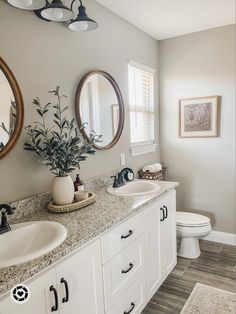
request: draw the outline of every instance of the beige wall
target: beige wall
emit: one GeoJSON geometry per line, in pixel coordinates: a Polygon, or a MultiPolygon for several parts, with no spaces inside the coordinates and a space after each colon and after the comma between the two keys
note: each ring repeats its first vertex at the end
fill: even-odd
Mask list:
{"type": "Polygon", "coordinates": [[[168,179],[180,181],[180,187],[178,191],[178,210],[194,210],[207,213],[211,218],[213,229],[225,232],[236,233],[235,176],[235,72],[236,68],[235,61],[236,52],[235,47],[235,40],[236,36],[235,25],[196,33],[159,42],[160,78],[160,92],[161,154],[161,159],[165,161],[168,167],[168,179]],[[178,98],[205,96],[222,95],[220,138],[178,138],[178,98]]]}
{"type": "MultiPolygon", "coordinates": [[[[112,149],[107,151],[101,151],[81,164],[81,174],[84,179],[105,173],[119,167],[121,151],[126,153],[127,165],[137,170],[145,164],[158,161],[158,152],[131,158],[129,152],[129,125],[127,108],[128,104],[128,75],[127,64],[130,59],[147,65],[153,68],[157,68],[157,42],[148,36],[93,1],[87,0],[86,4],[89,15],[98,21],[99,27],[96,31],[85,33],[76,33],[69,30],[61,23],[47,23],[40,20],[31,12],[16,9],[10,6],[4,1],[0,1],[0,54],[14,72],[22,89],[25,105],[25,125],[34,121],[38,118],[34,113],[32,103],[34,97],[39,96],[42,101],[48,101],[47,91],[53,89],[58,84],[62,86],[64,93],[68,95],[71,115],[74,114],[74,97],[78,83],[86,72],[96,69],[101,69],[110,73],[117,81],[123,94],[126,110],[125,128],[121,138],[117,145],[112,149]]],[[[49,190],[52,176],[37,160],[36,156],[22,149],[24,138],[24,131],[17,145],[12,152],[0,161],[0,202],[7,202],[49,190]]]]}

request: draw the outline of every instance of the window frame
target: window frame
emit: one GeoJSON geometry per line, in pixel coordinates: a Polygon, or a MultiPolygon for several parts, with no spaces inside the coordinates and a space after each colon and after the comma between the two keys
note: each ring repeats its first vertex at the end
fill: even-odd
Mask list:
{"type": "MultiPolygon", "coordinates": [[[[132,60],[129,60],[128,65],[128,73],[129,71],[129,66],[136,68],[142,71],[147,72],[153,75],[154,84],[154,88],[153,93],[154,91],[154,139],[149,141],[143,141],[139,142],[131,143],[131,135],[130,138],[130,150],[131,156],[137,156],[157,151],[156,150],[156,146],[155,125],[155,79],[156,69],[153,68],[139,63],[132,60]]],[[[130,102],[129,104],[129,115],[130,113],[130,102]]],[[[129,90],[129,83],[128,85],[128,92],[129,90]]],[[[129,121],[130,123],[130,118],[129,121]]]]}

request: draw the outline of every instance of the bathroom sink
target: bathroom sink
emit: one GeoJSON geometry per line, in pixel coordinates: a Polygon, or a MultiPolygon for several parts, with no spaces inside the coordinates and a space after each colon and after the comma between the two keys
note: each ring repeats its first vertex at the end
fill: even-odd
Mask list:
{"type": "Polygon", "coordinates": [[[130,197],[141,196],[145,195],[152,194],[160,190],[160,186],[156,183],[148,181],[142,180],[137,180],[130,182],[118,188],[108,187],[107,192],[110,194],[125,197],[130,197]]]}
{"type": "Polygon", "coordinates": [[[49,252],[57,247],[65,240],[67,235],[67,231],[65,227],[59,223],[55,222],[47,221],[34,221],[36,222],[23,223],[11,225],[11,230],[5,233],[0,235],[0,268],[7,267],[19,264],[33,259],[41,256],[49,252]]]}

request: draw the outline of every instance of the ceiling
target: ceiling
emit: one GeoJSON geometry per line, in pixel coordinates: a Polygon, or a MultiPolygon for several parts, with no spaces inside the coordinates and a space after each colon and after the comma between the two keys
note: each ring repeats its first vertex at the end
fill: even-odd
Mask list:
{"type": "Polygon", "coordinates": [[[160,40],[195,32],[235,23],[235,6],[236,0],[95,0],[130,23],[134,25],[156,39],[160,40]]]}

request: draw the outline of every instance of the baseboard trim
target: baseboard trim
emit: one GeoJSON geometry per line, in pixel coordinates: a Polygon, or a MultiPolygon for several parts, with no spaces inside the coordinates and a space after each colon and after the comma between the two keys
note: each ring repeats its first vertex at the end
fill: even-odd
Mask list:
{"type": "Polygon", "coordinates": [[[220,243],[232,245],[236,246],[236,234],[222,232],[216,231],[213,230],[208,236],[204,237],[204,240],[206,240],[220,243]]]}

